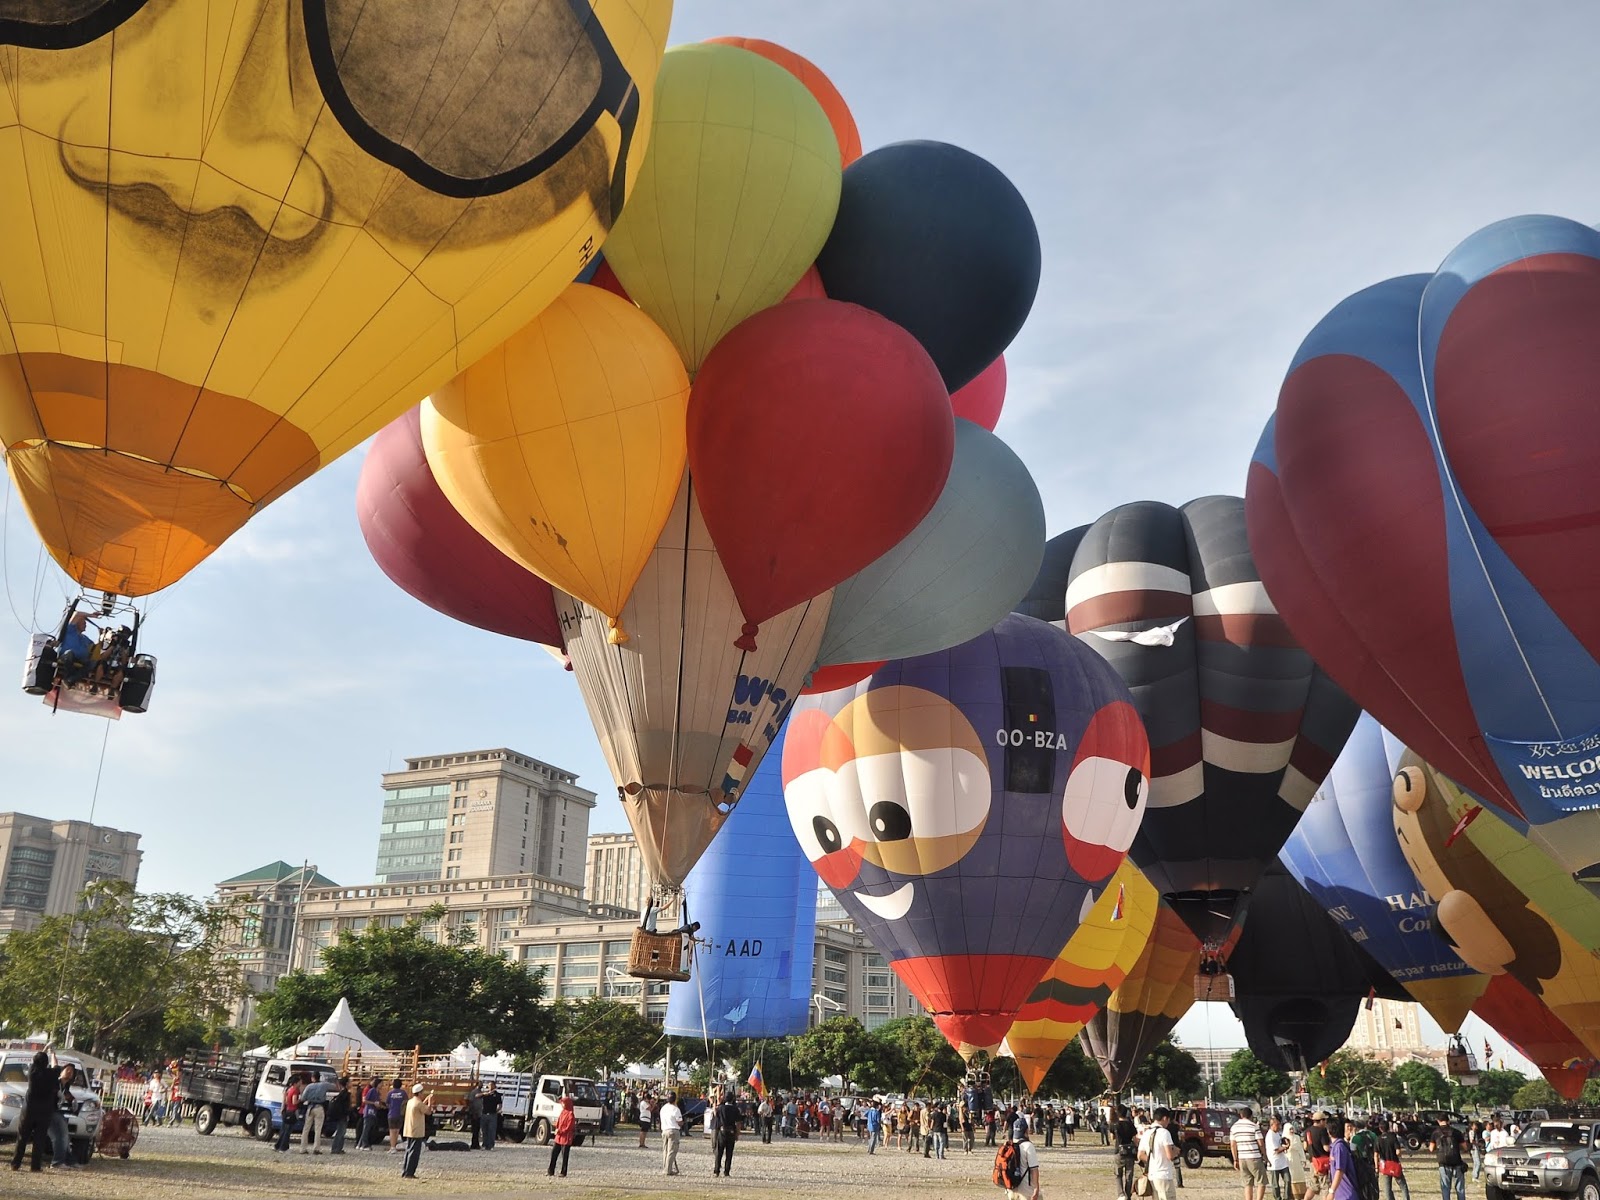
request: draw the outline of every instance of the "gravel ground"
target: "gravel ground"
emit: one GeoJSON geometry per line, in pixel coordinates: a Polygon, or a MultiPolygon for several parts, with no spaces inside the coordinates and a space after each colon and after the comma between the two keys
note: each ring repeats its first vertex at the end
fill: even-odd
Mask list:
{"type": "MultiPolygon", "coordinates": [[[[0,1174],[0,1200],[63,1196],[78,1200],[217,1200],[253,1196],[334,1197],[487,1196],[560,1189],[580,1192],[583,1200],[634,1200],[641,1196],[699,1200],[724,1189],[744,1200],[835,1200],[864,1186],[913,1194],[920,1200],[1001,1195],[991,1182],[993,1151],[980,1143],[969,1157],[957,1145],[944,1163],[889,1146],[868,1157],[862,1143],[792,1139],[767,1145],[746,1134],[736,1152],[732,1185],[712,1176],[712,1143],[698,1134],[687,1138],[680,1153],[680,1177],[665,1177],[657,1136],[641,1151],[635,1132],[606,1137],[572,1150],[568,1179],[545,1177],[549,1151],[533,1144],[500,1144],[493,1153],[424,1153],[416,1183],[399,1180],[399,1154],[348,1151],[344,1157],[281,1155],[229,1128],[204,1138],[186,1128],[144,1129],[129,1161],[95,1158],[86,1169],[0,1174]]],[[[1042,1189],[1047,1200],[1114,1200],[1114,1176],[1108,1151],[1081,1138],[1072,1147],[1040,1147],[1042,1189]]],[[[1184,1174],[1188,1200],[1240,1200],[1238,1176],[1217,1159],[1184,1174]]],[[[1429,1161],[1411,1163],[1410,1180],[1419,1200],[1432,1196],[1438,1177],[1429,1161]]],[[[1482,1186],[1468,1180],[1469,1196],[1481,1195],[1482,1186]]],[[[1,1149],[8,1168],[12,1145],[1,1149]]]]}
{"type": "MultiPolygon", "coordinates": [[[[740,1200],[832,1200],[863,1185],[931,1198],[999,1194],[990,1181],[993,1151],[979,1144],[969,1157],[957,1145],[944,1163],[887,1146],[870,1158],[860,1143],[793,1139],[765,1145],[747,1134],[737,1148],[732,1186],[713,1176],[711,1141],[696,1134],[686,1139],[680,1155],[681,1177],[665,1178],[657,1136],[644,1151],[637,1148],[636,1134],[621,1133],[573,1149],[568,1179],[547,1179],[548,1149],[503,1143],[492,1153],[424,1153],[417,1183],[399,1180],[399,1154],[348,1151],[344,1157],[281,1155],[229,1128],[203,1138],[188,1128],[144,1129],[129,1161],[96,1158],[83,1170],[0,1174],[0,1197],[11,1200],[64,1195],[76,1200],[199,1200],[251,1196],[339,1197],[480,1196],[559,1188],[582,1191],[585,1200],[644,1195],[702,1200],[708,1190],[736,1189],[740,1200]]],[[[1070,1149],[1041,1147],[1041,1185],[1048,1200],[1115,1195],[1109,1153],[1082,1140],[1070,1149]]],[[[1187,1197],[1238,1197],[1234,1175],[1215,1163],[1187,1174],[1187,1197]]]]}

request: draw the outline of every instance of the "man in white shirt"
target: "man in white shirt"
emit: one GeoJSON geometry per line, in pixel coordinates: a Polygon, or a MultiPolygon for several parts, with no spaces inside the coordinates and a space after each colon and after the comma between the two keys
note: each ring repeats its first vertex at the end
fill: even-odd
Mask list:
{"type": "Polygon", "coordinates": [[[1005,1188],[1006,1200],[1043,1200],[1040,1188],[1038,1153],[1028,1136],[1027,1121],[1019,1116],[1013,1126],[1012,1139],[1018,1151],[1022,1170],[1021,1180],[1016,1191],[1005,1188]]]}
{"type": "Polygon", "coordinates": [[[1272,1117],[1264,1139],[1268,1172],[1272,1187],[1274,1200],[1293,1200],[1289,1154],[1290,1138],[1284,1131],[1279,1118],[1272,1117]]]}
{"type": "Polygon", "coordinates": [[[1176,1163],[1179,1153],[1170,1131],[1171,1111],[1163,1106],[1154,1110],[1154,1121],[1147,1130],[1141,1142],[1141,1153],[1151,1185],[1154,1200],[1176,1200],[1177,1175],[1176,1163]]]}
{"type": "Polygon", "coordinates": [[[1240,1117],[1230,1128],[1230,1142],[1235,1169],[1241,1173],[1244,1183],[1244,1200],[1265,1200],[1266,1178],[1266,1166],[1260,1127],[1253,1119],[1253,1111],[1247,1107],[1239,1109],[1240,1117]]]}
{"type": "Polygon", "coordinates": [[[681,1139],[683,1119],[676,1092],[671,1092],[656,1114],[656,1118],[662,1137],[665,1171],[668,1176],[679,1174],[677,1160],[681,1139]]]}

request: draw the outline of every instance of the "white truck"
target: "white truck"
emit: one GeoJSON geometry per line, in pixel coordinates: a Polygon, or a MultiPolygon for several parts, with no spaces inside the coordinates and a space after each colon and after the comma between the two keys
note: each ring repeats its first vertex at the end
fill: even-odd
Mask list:
{"type": "Polygon", "coordinates": [[[275,1137],[282,1118],[282,1104],[288,1076],[296,1073],[336,1083],[337,1071],[326,1062],[279,1058],[269,1059],[195,1051],[186,1056],[179,1067],[179,1095],[195,1105],[195,1129],[201,1135],[209,1135],[220,1125],[238,1125],[247,1134],[266,1140],[275,1137]]]}
{"type": "MultiPolygon", "coordinates": [[[[588,1135],[599,1133],[602,1119],[602,1101],[596,1082],[592,1079],[563,1075],[539,1075],[527,1116],[534,1140],[542,1145],[551,1141],[556,1123],[561,1113],[563,1096],[572,1096],[577,1127],[574,1143],[581,1146],[588,1135]]],[[[484,1076],[496,1079],[497,1089],[501,1089],[500,1076],[484,1076]]]]}
{"type": "MultiPolygon", "coordinates": [[[[74,1160],[80,1164],[88,1162],[96,1146],[103,1114],[99,1097],[87,1086],[88,1076],[81,1062],[68,1052],[56,1055],[56,1065],[72,1064],[84,1086],[70,1089],[75,1110],[67,1113],[67,1125],[74,1160]]],[[[31,1065],[35,1048],[0,1048],[0,1142],[14,1141],[18,1135],[31,1065]]]]}

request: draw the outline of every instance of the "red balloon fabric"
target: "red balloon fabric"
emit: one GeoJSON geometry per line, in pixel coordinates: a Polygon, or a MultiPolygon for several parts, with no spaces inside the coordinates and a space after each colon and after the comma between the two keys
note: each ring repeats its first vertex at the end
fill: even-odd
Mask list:
{"type": "Polygon", "coordinates": [[[995,429],[1002,411],[1007,385],[1007,369],[1003,355],[996,359],[975,378],[950,396],[955,416],[972,422],[991,432],[995,429]]]}
{"type": "Polygon", "coordinates": [[[827,297],[820,275],[814,263],[806,271],[781,301],[786,302],[805,299],[826,299],[827,297]]]}
{"type": "Polygon", "coordinates": [[[870,676],[885,665],[884,661],[863,663],[836,664],[819,667],[815,669],[808,684],[802,690],[802,694],[809,695],[819,694],[851,687],[870,676]]]}
{"type": "Polygon", "coordinates": [[[934,505],[948,475],[954,451],[954,418],[940,374],[918,341],[895,323],[862,307],[829,300],[797,300],[759,311],[728,333],[704,361],[691,392],[687,421],[689,467],[701,511],[747,622],[740,648],[751,649],[756,624],[820,594],[863,568],[902,539],[934,505]]]}
{"type": "Polygon", "coordinates": [[[593,275],[588,281],[592,285],[611,292],[619,297],[632,303],[631,298],[607,261],[602,258],[593,275]]]}
{"type": "Polygon", "coordinates": [[[400,588],[438,612],[475,627],[560,649],[562,642],[551,585],[496,549],[451,506],[428,468],[421,441],[419,410],[415,407],[382,429],[373,440],[359,477],[356,501],[360,528],[377,565],[400,588]]]}

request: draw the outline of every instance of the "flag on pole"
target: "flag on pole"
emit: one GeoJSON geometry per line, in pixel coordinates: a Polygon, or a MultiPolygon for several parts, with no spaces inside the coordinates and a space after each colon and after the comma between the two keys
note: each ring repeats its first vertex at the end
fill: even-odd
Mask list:
{"type": "Polygon", "coordinates": [[[1447,849],[1464,832],[1483,810],[1481,805],[1474,805],[1467,808],[1459,819],[1446,839],[1445,845],[1447,849]]]}
{"type": "Polygon", "coordinates": [[[765,1100],[765,1088],[760,1063],[756,1062],[748,1078],[748,1082],[759,1098],[765,1100]]]}
{"type": "Polygon", "coordinates": [[[1119,884],[1119,889],[1113,912],[1110,919],[1113,921],[1119,921],[1123,919],[1124,915],[1125,885],[1119,884]]]}

